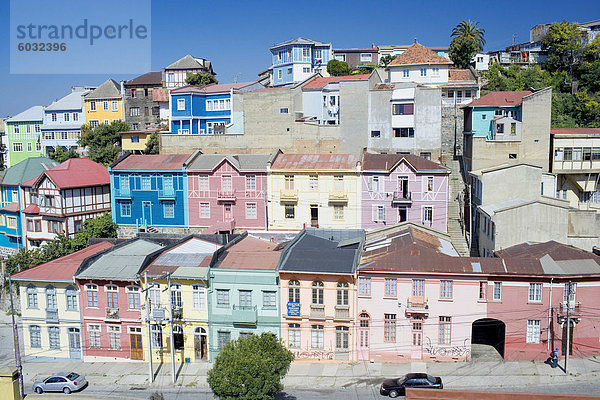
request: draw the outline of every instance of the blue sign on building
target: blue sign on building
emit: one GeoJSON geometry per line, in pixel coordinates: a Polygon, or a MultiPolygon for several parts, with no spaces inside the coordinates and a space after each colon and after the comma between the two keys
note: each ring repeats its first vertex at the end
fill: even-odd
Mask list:
{"type": "Polygon", "coordinates": [[[300,303],[296,302],[288,302],[288,313],[287,311],[288,316],[300,316],[300,303]]]}

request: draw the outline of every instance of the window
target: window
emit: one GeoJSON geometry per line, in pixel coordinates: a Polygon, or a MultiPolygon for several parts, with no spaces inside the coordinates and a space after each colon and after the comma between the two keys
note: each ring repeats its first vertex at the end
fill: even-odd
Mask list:
{"type": "Polygon", "coordinates": [[[72,113],[72,120],[75,121],[73,122],[78,121],[78,113],[72,113]]]}
{"type": "Polygon", "coordinates": [[[51,349],[60,350],[60,332],[59,327],[53,326],[48,327],[49,344],[49,348],[51,349]]]}
{"type": "Polygon", "coordinates": [[[504,134],[504,124],[502,123],[497,123],[496,126],[496,132],[499,134],[504,134]]]}
{"type": "Polygon", "coordinates": [[[565,285],[563,295],[563,302],[568,305],[573,306],[575,302],[576,296],[576,283],[565,283],[565,285]]]}
{"type": "Polygon", "coordinates": [[[68,132],[60,132],[60,138],[63,140],[67,140],[68,138],[68,132]]]}
{"type": "Polygon", "coordinates": [[[15,134],[16,134],[20,133],[19,126],[17,125],[15,125],[13,129],[15,134]]]}
{"type": "Polygon", "coordinates": [[[52,113],[51,116],[51,121],[53,122],[57,122],[57,113],[52,113]]]}
{"type": "Polygon", "coordinates": [[[41,144],[40,142],[36,142],[35,144],[35,148],[36,152],[40,152],[41,150],[41,144]]]}
{"type": "Polygon", "coordinates": [[[451,344],[451,317],[447,316],[439,316],[439,333],[438,342],[440,345],[444,344],[448,345],[451,344]]]}
{"type": "Polygon", "coordinates": [[[433,192],[434,186],[434,178],[432,177],[427,177],[426,180],[426,191],[429,192],[433,192]]]}
{"type": "Polygon", "coordinates": [[[453,286],[452,288],[453,282],[450,280],[444,280],[440,281],[440,298],[444,298],[448,299],[453,297],[453,286]]]}
{"type": "Polygon", "coordinates": [[[314,52],[314,58],[318,60],[322,58],[322,49],[315,49],[314,52]]]}
{"type": "Polygon", "coordinates": [[[140,307],[140,289],[139,287],[131,286],[132,287],[127,287],[128,303],[128,308],[131,309],[139,309],[140,307]]]}
{"type": "Polygon", "coordinates": [[[301,337],[300,324],[296,323],[290,323],[292,324],[288,324],[288,346],[291,348],[299,348],[301,345],[301,337]]]}
{"type": "Polygon", "coordinates": [[[218,331],[217,334],[218,344],[218,348],[219,350],[223,349],[226,344],[231,340],[231,332],[227,331],[218,331]]]}
{"type": "Polygon", "coordinates": [[[384,295],[390,297],[396,297],[397,295],[397,280],[394,278],[385,278],[385,288],[384,295]]]}
{"type": "Polygon", "coordinates": [[[151,177],[148,175],[143,175],[141,179],[141,189],[144,190],[151,190],[151,177]]]}
{"type": "Polygon", "coordinates": [[[500,282],[494,282],[493,285],[493,300],[498,301],[502,300],[501,299],[501,293],[502,283],[500,282]]]}
{"type": "Polygon", "coordinates": [[[202,285],[194,284],[196,285],[192,285],[193,303],[193,308],[197,310],[203,310],[206,308],[205,293],[205,289],[202,285]]]}
{"type": "Polygon", "coordinates": [[[94,128],[99,126],[99,121],[97,120],[90,120],[89,123],[90,128],[94,128]]]}
{"type": "Polygon", "coordinates": [[[432,70],[432,76],[440,76],[440,71],[439,67],[433,67],[432,70]]]}
{"type": "Polygon", "coordinates": [[[309,178],[309,189],[312,191],[317,191],[318,189],[318,175],[310,175],[309,178]]]}
{"type": "Polygon", "coordinates": [[[425,225],[432,226],[433,218],[433,207],[429,206],[424,206],[423,209],[423,224],[425,225]]]}
{"type": "Polygon", "coordinates": [[[7,227],[12,229],[17,228],[17,219],[18,218],[14,217],[7,216],[6,218],[7,224],[6,222],[7,227]]]}
{"type": "Polygon", "coordinates": [[[220,307],[229,307],[229,290],[223,289],[217,289],[217,306],[220,307]]]}
{"type": "Polygon", "coordinates": [[[162,329],[161,325],[157,324],[153,324],[151,327],[152,337],[152,347],[155,348],[159,349],[163,347],[162,333],[162,329]]]}
{"type": "Polygon", "coordinates": [[[210,218],[210,203],[200,203],[200,217],[203,218],[210,218]]]}
{"type": "Polygon", "coordinates": [[[174,218],[174,202],[172,201],[167,201],[163,203],[163,207],[164,217],[167,218],[174,218]]]}
{"type": "Polygon", "coordinates": [[[287,114],[289,113],[289,109],[287,107],[283,107],[279,109],[280,114],[287,114]]]}
{"type": "Polygon", "coordinates": [[[159,308],[161,305],[161,299],[160,301],[161,292],[160,285],[155,283],[153,283],[149,289],[149,297],[151,308],[159,308]]]}
{"type": "Polygon", "coordinates": [[[111,350],[120,350],[121,348],[120,327],[116,326],[107,326],[107,328],[109,335],[109,346],[111,350]]]}
{"type": "Polygon", "coordinates": [[[173,177],[171,176],[164,176],[163,183],[163,189],[166,191],[173,191],[174,187],[173,186],[173,177]]]}
{"type": "Polygon", "coordinates": [[[87,295],[87,306],[90,307],[98,307],[98,292],[97,285],[90,284],[86,285],[85,286],[85,287],[87,295]]]}
{"type": "Polygon", "coordinates": [[[394,137],[414,137],[414,128],[410,127],[411,128],[393,128],[393,133],[394,137]]]}
{"type": "Polygon", "coordinates": [[[108,111],[109,110],[109,106],[108,101],[103,101],[103,109],[104,111],[108,111]]]}
{"type": "MultiPolygon", "coordinates": [[[[282,71],[281,69],[277,71],[277,76],[280,81],[282,78],[282,71]]],[[[281,54],[283,53],[279,53],[279,58],[281,61],[281,54]]]]}
{"type": "Polygon", "coordinates": [[[120,203],[121,215],[123,217],[131,217],[131,202],[122,202],[120,203]]]}
{"type": "Polygon", "coordinates": [[[274,291],[263,291],[263,308],[275,309],[276,307],[276,292],[274,291]]]}
{"type": "Polygon", "coordinates": [[[295,206],[292,204],[286,203],[284,206],[285,219],[294,219],[295,217],[295,206]]]}
{"type": "Polygon", "coordinates": [[[288,284],[288,301],[292,303],[299,303],[300,301],[300,284],[298,280],[290,280],[288,284]]]}
{"type": "Polygon", "coordinates": [[[27,144],[27,152],[32,152],[32,144],[33,143],[29,142],[27,144]]]}
{"type": "Polygon", "coordinates": [[[324,286],[323,282],[319,281],[316,281],[312,283],[312,304],[316,304],[320,305],[324,304],[324,286]]]}
{"type": "Polygon", "coordinates": [[[380,222],[385,221],[386,215],[385,205],[377,205],[373,207],[373,221],[378,222],[380,222]]]}
{"type": "Polygon", "coordinates": [[[23,150],[23,144],[20,142],[16,142],[14,143],[13,144],[13,152],[22,152],[23,150]]]}
{"type": "Polygon", "coordinates": [[[404,69],[403,72],[403,76],[404,78],[408,78],[409,76],[409,71],[410,73],[409,69],[404,69]]]}
{"type": "Polygon", "coordinates": [[[170,293],[171,297],[170,302],[171,300],[171,307],[175,308],[176,309],[180,309],[182,306],[182,285],[177,283],[172,283],[170,289],[171,287],[170,293]]]}
{"type": "Polygon", "coordinates": [[[359,277],[359,294],[362,295],[370,295],[371,293],[371,279],[366,277],[359,277]]]}
{"type": "Polygon", "coordinates": [[[134,88],[130,89],[130,94],[131,98],[135,98],[136,96],[136,90],[137,89],[134,88]]]}
{"type": "Polygon", "coordinates": [[[285,190],[294,190],[294,176],[292,175],[286,175],[284,176],[285,190]]]}
{"type": "Polygon", "coordinates": [[[540,283],[530,283],[529,286],[529,293],[528,300],[532,302],[541,302],[542,300],[542,284],[540,283]]]}
{"type": "Polygon", "coordinates": [[[411,104],[392,104],[392,115],[413,115],[414,113],[414,104],[410,103],[411,104]]]}
{"type": "Polygon", "coordinates": [[[339,306],[348,306],[349,304],[349,284],[346,282],[339,282],[337,285],[337,303],[335,303],[339,306]]]}
{"type": "Polygon", "coordinates": [[[89,341],[89,347],[92,348],[100,348],[101,346],[101,339],[100,335],[101,329],[100,325],[94,325],[88,325],[89,341]]]}
{"type": "Polygon", "coordinates": [[[420,76],[422,77],[426,77],[427,75],[427,68],[420,68],[420,76]]]}
{"type": "Polygon", "coordinates": [[[118,111],[118,101],[112,101],[112,111],[118,111]]]}
{"type": "Polygon", "coordinates": [[[291,75],[293,70],[292,68],[288,68],[287,71],[288,74],[291,75]]]}
{"type": "Polygon", "coordinates": [[[539,343],[540,341],[540,320],[528,320],[527,323],[527,329],[526,342],[529,343],[539,343]]]}
{"type": "Polygon", "coordinates": [[[239,306],[242,308],[247,308],[252,307],[252,291],[250,290],[239,290],[239,306]]]}
{"type": "Polygon", "coordinates": [[[302,49],[302,53],[303,57],[310,57],[310,48],[308,47],[303,47],[302,49]]]}
{"type": "Polygon", "coordinates": [[[96,102],[94,101],[90,101],[90,111],[95,112],[96,110],[96,102]]]}
{"type": "Polygon", "coordinates": [[[415,297],[423,297],[424,295],[424,280],[420,279],[416,279],[412,280],[412,296],[415,297]]]}
{"type": "Polygon", "coordinates": [[[139,107],[131,107],[130,110],[130,116],[138,116],[140,115],[140,111],[139,107]]]}
{"type": "Polygon", "coordinates": [[[334,220],[343,220],[344,218],[344,205],[336,205],[338,204],[334,205],[334,220]]]}
{"type": "Polygon", "coordinates": [[[46,293],[46,309],[49,310],[57,310],[56,290],[53,286],[49,285],[50,286],[47,286],[45,291],[46,293]]]}
{"type": "Polygon", "coordinates": [[[378,130],[372,130],[371,133],[371,137],[373,138],[377,138],[381,137],[381,132],[378,130]]]}
{"type": "Polygon", "coordinates": [[[303,67],[303,73],[310,73],[310,67],[303,67]]]}
{"type": "Polygon", "coordinates": [[[246,190],[249,191],[255,191],[256,189],[256,176],[254,175],[247,175],[246,178],[246,190]]]}
{"type": "Polygon", "coordinates": [[[368,178],[368,190],[372,192],[380,192],[382,188],[381,181],[381,177],[377,176],[373,176],[368,178]]]}
{"type": "Polygon", "coordinates": [[[487,296],[487,282],[481,281],[479,283],[479,290],[478,299],[484,301],[482,300],[486,300],[487,296]]]}
{"type": "Polygon", "coordinates": [[[363,62],[372,62],[372,54],[368,53],[361,53],[360,56],[360,61],[363,62]]]}
{"type": "Polygon", "coordinates": [[[209,189],[209,179],[207,175],[203,175],[198,177],[198,186],[199,190],[204,191],[208,191],[209,189]]]}
{"type": "Polygon", "coordinates": [[[177,99],[177,110],[185,110],[185,99],[177,99]]]}
{"type": "Polygon", "coordinates": [[[246,203],[246,218],[249,219],[256,219],[257,217],[257,203],[246,203]]]}
{"type": "Polygon", "coordinates": [[[27,296],[27,308],[34,308],[34,309],[38,308],[38,304],[37,289],[36,287],[30,284],[31,285],[28,285],[26,290],[27,296]]]}
{"type": "Polygon", "coordinates": [[[311,347],[314,349],[323,349],[324,339],[324,326],[322,325],[312,325],[311,328],[311,347]]]}
{"type": "Polygon", "coordinates": [[[342,176],[336,175],[338,176],[334,176],[334,185],[333,189],[336,191],[343,191],[344,189],[344,177],[342,176]]]}
{"type": "Polygon", "coordinates": [[[465,90],[465,98],[471,98],[472,96],[472,91],[470,90],[465,90]]]}
{"type": "Polygon", "coordinates": [[[41,348],[41,327],[36,325],[29,326],[30,343],[30,347],[33,348],[41,348]]]}
{"type": "Polygon", "coordinates": [[[65,291],[66,301],[66,310],[69,311],[77,311],[78,309],[78,303],[77,299],[78,295],[77,290],[72,286],[68,286],[65,291]]]}
{"type": "Polygon", "coordinates": [[[336,349],[341,350],[348,350],[349,346],[349,327],[345,326],[336,326],[335,331],[336,329],[336,349]]]}
{"type": "Polygon", "coordinates": [[[111,285],[105,287],[105,289],[107,293],[107,307],[109,308],[118,309],[118,290],[117,286],[111,285]]]}
{"type": "Polygon", "coordinates": [[[384,342],[396,342],[396,314],[384,314],[384,342]]]}

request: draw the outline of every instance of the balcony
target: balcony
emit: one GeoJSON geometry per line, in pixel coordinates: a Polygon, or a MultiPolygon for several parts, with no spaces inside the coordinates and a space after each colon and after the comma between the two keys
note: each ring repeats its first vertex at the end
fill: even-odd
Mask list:
{"type": "Polygon", "coordinates": [[[173,199],[176,197],[175,190],[172,188],[168,189],[159,189],[158,191],[158,195],[159,199],[173,199]]]}
{"type": "Polygon", "coordinates": [[[560,307],[561,311],[561,313],[566,315],[567,311],[568,311],[571,316],[575,317],[581,315],[581,303],[579,302],[572,302],[572,301],[568,303],[566,302],[561,303],[560,307]]]}
{"type": "Polygon", "coordinates": [[[325,306],[321,304],[311,304],[310,309],[310,318],[320,318],[324,319],[325,317],[325,306]]]}
{"type": "Polygon", "coordinates": [[[131,192],[130,188],[114,188],[114,190],[113,194],[116,199],[130,199],[131,197],[131,192]]]}
{"type": "Polygon", "coordinates": [[[230,190],[226,191],[218,191],[217,198],[218,196],[218,201],[236,201],[236,195],[234,191],[230,190]]]}
{"type": "Polygon", "coordinates": [[[292,189],[284,189],[280,191],[280,201],[285,202],[297,202],[298,200],[298,190],[292,189]]]}
{"type": "Polygon", "coordinates": [[[234,305],[232,312],[232,321],[234,324],[247,325],[256,325],[257,321],[257,306],[244,306],[234,305]]]}
{"type": "Polygon", "coordinates": [[[335,190],[329,193],[329,202],[332,203],[347,203],[348,201],[348,195],[345,191],[335,190]]]}
{"type": "Polygon", "coordinates": [[[56,309],[46,309],[46,320],[49,321],[58,321],[58,310],[56,309]]]}
{"type": "Polygon", "coordinates": [[[411,194],[410,192],[394,192],[393,194],[392,203],[395,204],[410,204],[412,203],[411,194]]]}
{"type": "Polygon", "coordinates": [[[183,318],[183,309],[181,306],[177,307],[178,306],[173,306],[172,311],[172,316],[174,320],[182,320],[183,318]]]}
{"type": "Polygon", "coordinates": [[[117,308],[113,308],[107,307],[106,310],[106,319],[113,320],[118,320],[119,318],[119,309],[117,308]]]}
{"type": "Polygon", "coordinates": [[[335,308],[335,319],[338,320],[350,320],[350,307],[348,306],[340,305],[336,305],[335,308]]]}
{"type": "Polygon", "coordinates": [[[429,314],[428,305],[428,299],[423,297],[413,296],[407,299],[406,312],[407,315],[423,315],[425,316],[429,314]]]}

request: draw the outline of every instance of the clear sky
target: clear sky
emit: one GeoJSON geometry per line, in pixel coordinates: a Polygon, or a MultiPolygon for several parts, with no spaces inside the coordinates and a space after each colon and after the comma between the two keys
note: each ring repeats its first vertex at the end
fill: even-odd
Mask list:
{"type": "MultiPolygon", "coordinates": [[[[300,36],[333,44],[333,48],[366,47],[371,45],[410,44],[416,38],[422,44],[428,46],[448,46],[451,29],[463,19],[477,20],[486,31],[486,51],[495,50],[511,45],[514,33],[518,42],[529,41],[529,29],[537,24],[564,20],[583,22],[600,19],[600,0],[580,0],[488,1],[470,2],[462,0],[372,1],[345,0],[341,1],[246,1],[152,0],[152,19],[151,24],[152,44],[151,67],[157,71],[187,54],[211,60],[220,83],[231,83],[237,75],[238,82],[256,80],[257,73],[270,66],[269,46],[300,36]]],[[[100,84],[110,77],[118,81],[130,79],[136,75],[10,75],[9,70],[9,0],[0,0],[0,50],[4,60],[0,65],[0,116],[12,116],[34,105],[46,105],[70,92],[70,86],[100,84]]],[[[56,14],[68,12],[68,0],[52,0],[56,14]]],[[[127,57],[123,54],[114,57],[127,57]]]]}

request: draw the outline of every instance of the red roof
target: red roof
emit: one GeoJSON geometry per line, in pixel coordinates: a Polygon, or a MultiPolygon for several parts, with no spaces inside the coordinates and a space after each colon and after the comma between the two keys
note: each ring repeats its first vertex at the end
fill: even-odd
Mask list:
{"type": "Polygon", "coordinates": [[[281,253],[277,243],[248,236],[227,250],[225,258],[218,264],[217,268],[248,269],[275,270],[277,266],[281,253]]]}
{"type": "Polygon", "coordinates": [[[44,175],[50,178],[57,188],[61,189],[107,185],[110,183],[109,173],[106,167],[91,160],[86,158],[72,158],[51,169],[45,171],[37,177],[34,185],[40,182],[44,175]]]}
{"type": "Polygon", "coordinates": [[[169,100],[169,90],[166,88],[156,88],[152,90],[152,97],[153,101],[158,102],[168,102],[169,100]]]}
{"type": "Polygon", "coordinates": [[[114,245],[107,241],[94,244],[76,252],[70,254],[20,272],[12,275],[12,279],[25,280],[32,280],[65,281],[72,282],[75,273],[84,259],[97,253],[114,245]]]}
{"type": "Polygon", "coordinates": [[[24,187],[32,187],[36,180],[38,179],[39,175],[35,177],[20,184],[22,185],[19,186],[24,187]]]}
{"type": "Polygon", "coordinates": [[[353,154],[279,154],[273,163],[270,169],[277,170],[275,169],[324,170],[355,170],[359,157],[353,154]]]}
{"type": "Polygon", "coordinates": [[[112,170],[129,169],[159,169],[164,170],[181,169],[184,163],[192,154],[159,154],[157,155],[130,155],[116,164],[112,166],[112,170]]]}
{"type": "Polygon", "coordinates": [[[240,89],[256,84],[258,82],[245,82],[243,83],[215,84],[209,84],[201,87],[193,85],[188,85],[177,88],[171,90],[171,93],[175,94],[180,93],[188,93],[192,92],[197,93],[215,93],[228,92],[233,89],[235,90],[240,89]]]}
{"type": "Polygon", "coordinates": [[[36,204],[30,204],[29,206],[25,207],[26,208],[22,211],[25,213],[34,214],[38,214],[39,212],[39,206],[36,204]]]}
{"type": "Polygon", "coordinates": [[[532,91],[499,91],[495,92],[491,92],[469,103],[464,107],[487,106],[508,107],[513,106],[517,106],[521,104],[524,97],[533,93],[532,91]]]}
{"type": "Polygon", "coordinates": [[[367,80],[371,74],[361,74],[359,75],[333,76],[334,77],[318,77],[306,84],[301,88],[305,89],[319,89],[330,83],[336,83],[344,81],[367,80]]]}
{"type": "Polygon", "coordinates": [[[464,69],[452,69],[448,71],[449,75],[449,81],[474,81],[477,79],[476,78],[471,71],[472,70],[464,69]]]}
{"type": "Polygon", "coordinates": [[[0,207],[0,211],[13,212],[18,212],[19,210],[19,205],[17,202],[13,202],[1,208],[0,207]]]}
{"type": "Polygon", "coordinates": [[[363,153],[362,169],[366,171],[372,171],[376,170],[381,171],[390,171],[395,168],[403,159],[418,172],[423,171],[431,172],[436,171],[440,173],[450,173],[451,171],[447,168],[437,163],[415,155],[411,154],[402,155],[398,154],[383,154],[363,153]]]}
{"type": "Polygon", "coordinates": [[[600,133],[600,128],[552,128],[551,130],[551,134],[565,134],[586,135],[599,135],[600,133]]]}
{"type": "Polygon", "coordinates": [[[387,65],[394,66],[428,64],[452,64],[452,62],[446,58],[427,48],[416,42],[395,58],[387,65]]]}

